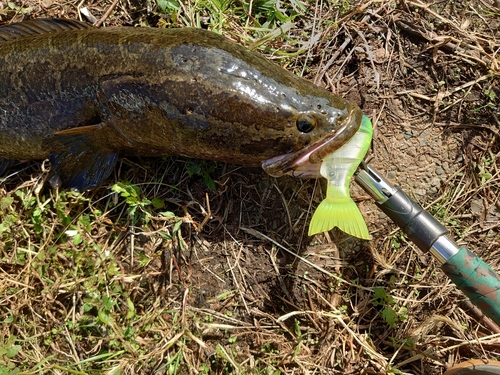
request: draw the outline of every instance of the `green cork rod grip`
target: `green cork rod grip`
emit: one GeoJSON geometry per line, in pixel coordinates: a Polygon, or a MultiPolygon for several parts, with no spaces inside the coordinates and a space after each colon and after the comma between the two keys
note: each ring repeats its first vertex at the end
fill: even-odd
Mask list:
{"type": "Polygon", "coordinates": [[[467,295],[474,304],[480,308],[483,313],[491,319],[498,325],[500,325],[500,278],[491,267],[470,251],[464,248],[460,248],[458,252],[446,261],[442,266],[443,271],[456,285],[461,290],[467,295]]]}

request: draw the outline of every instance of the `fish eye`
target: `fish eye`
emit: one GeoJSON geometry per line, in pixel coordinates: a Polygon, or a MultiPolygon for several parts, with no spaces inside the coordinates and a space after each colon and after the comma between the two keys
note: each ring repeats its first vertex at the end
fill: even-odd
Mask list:
{"type": "Polygon", "coordinates": [[[303,133],[308,133],[312,131],[315,127],[315,120],[307,116],[303,117],[299,118],[296,123],[296,126],[299,131],[303,133]]]}

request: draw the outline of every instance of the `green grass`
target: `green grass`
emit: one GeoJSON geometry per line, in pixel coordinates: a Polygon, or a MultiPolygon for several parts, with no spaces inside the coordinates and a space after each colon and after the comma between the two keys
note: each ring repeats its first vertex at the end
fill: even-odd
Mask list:
{"type": "MultiPolygon", "coordinates": [[[[304,235],[313,207],[321,198],[316,184],[292,179],[272,179],[259,172],[208,162],[165,158],[160,160],[121,160],[108,184],[89,192],[54,191],[44,181],[48,174],[33,164],[0,184],[0,374],[245,374],[338,373],[347,372],[441,374],[448,363],[474,356],[494,358],[498,353],[490,345],[489,331],[461,304],[463,297],[447,281],[429,255],[418,252],[358,191],[357,198],[373,229],[374,241],[361,243],[335,232],[309,239],[304,235]],[[321,272],[300,260],[305,258],[328,272],[321,272]]],[[[413,51],[419,61],[426,58],[418,45],[407,51],[404,36],[391,31],[395,4],[371,3],[369,21],[380,20],[373,28],[362,20],[368,10],[337,23],[364,3],[349,1],[330,2],[201,0],[195,1],[160,0],[150,2],[150,14],[143,6],[120,2],[108,21],[155,27],[204,27],[222,34],[265,55],[299,75],[314,79],[348,36],[354,40],[335,60],[320,83],[335,91],[342,87],[384,121],[377,132],[397,135],[401,122],[434,108],[432,104],[399,100],[391,86],[376,90],[369,78],[372,66],[357,35],[358,30],[380,51],[389,50],[390,60],[376,60],[377,70],[390,72],[386,81],[392,83],[413,51]],[[319,35],[321,44],[311,45],[311,36],[319,35]]],[[[424,197],[423,204],[431,203],[432,213],[452,230],[452,235],[487,255],[497,266],[499,230],[470,213],[471,200],[496,204],[500,189],[498,166],[498,140],[487,131],[449,135],[451,144],[460,136],[468,148],[449,155],[465,155],[464,168],[449,179],[436,196],[424,197]]],[[[500,102],[493,75],[484,87],[474,87],[464,97],[449,97],[446,111],[437,114],[472,124],[487,124],[500,102]]],[[[33,0],[22,4],[9,2],[0,12],[3,20],[64,14],[74,17],[78,2],[55,3],[45,11],[33,0]]],[[[474,79],[471,66],[457,63],[456,56],[449,56],[434,67],[438,82],[447,80],[446,70],[438,70],[447,63],[457,86],[474,79]]],[[[399,141],[389,136],[376,144],[375,154],[387,171],[402,160],[387,160],[386,149],[399,141]]],[[[99,19],[110,4],[103,1],[89,6],[99,19]]],[[[413,13],[399,6],[396,11],[415,21],[413,13]]],[[[418,22],[426,22],[424,9],[419,9],[418,22]]],[[[414,84],[425,91],[425,79],[414,84]]]]}

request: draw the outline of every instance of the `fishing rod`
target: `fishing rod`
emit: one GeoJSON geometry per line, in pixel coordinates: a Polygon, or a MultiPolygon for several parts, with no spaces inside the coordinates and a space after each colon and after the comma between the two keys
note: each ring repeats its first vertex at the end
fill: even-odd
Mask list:
{"type": "Polygon", "coordinates": [[[390,219],[394,221],[417,247],[425,252],[430,252],[440,264],[442,270],[471,301],[488,317],[500,327],[500,277],[490,266],[473,253],[464,247],[459,247],[448,235],[449,231],[428,212],[411,199],[397,186],[391,184],[374,169],[363,162],[354,177],[356,182],[374,199],[376,204],[390,219]]]}

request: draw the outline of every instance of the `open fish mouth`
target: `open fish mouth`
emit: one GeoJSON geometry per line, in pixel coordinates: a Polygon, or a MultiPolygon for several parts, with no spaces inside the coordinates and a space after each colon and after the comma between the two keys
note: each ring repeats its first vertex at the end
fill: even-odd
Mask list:
{"type": "Polygon", "coordinates": [[[320,177],[320,172],[321,162],[325,156],[337,150],[349,140],[356,132],[359,129],[361,122],[360,116],[356,116],[354,109],[349,115],[343,125],[336,131],[332,134],[326,136],[313,144],[295,152],[281,155],[267,160],[262,163],[262,167],[266,173],[274,177],[279,177],[285,175],[289,175],[302,178],[316,178],[320,177]]]}

